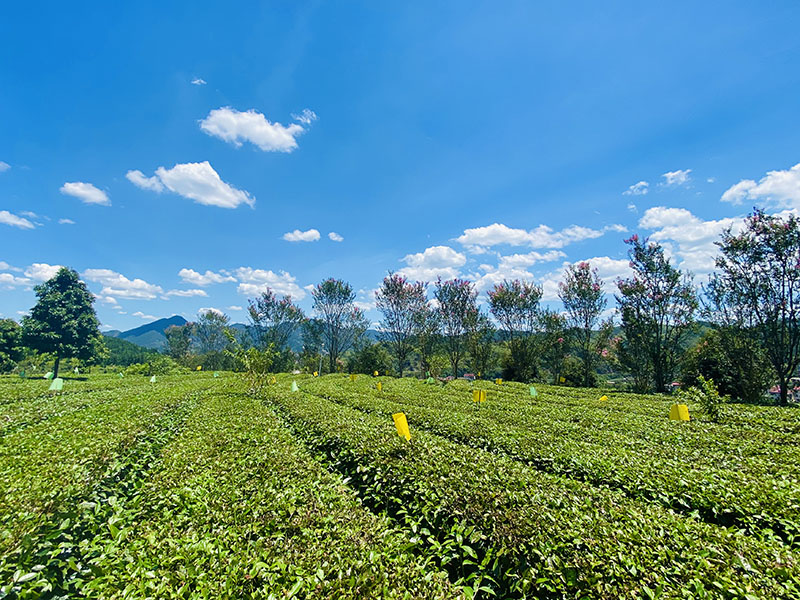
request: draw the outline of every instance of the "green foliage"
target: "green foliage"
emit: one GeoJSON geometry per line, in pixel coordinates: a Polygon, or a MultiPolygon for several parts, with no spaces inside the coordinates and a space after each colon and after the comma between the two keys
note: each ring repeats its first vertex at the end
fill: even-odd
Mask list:
{"type": "Polygon", "coordinates": [[[724,232],[719,243],[720,254],[716,262],[717,272],[711,280],[708,291],[712,314],[718,322],[751,332],[763,348],[778,378],[781,391],[781,403],[785,405],[788,401],[789,381],[800,364],[800,219],[793,215],[783,217],[766,215],[762,210],[756,210],[745,221],[743,230],[735,234],[731,228],[724,232]]]}
{"type": "Polygon", "coordinates": [[[330,373],[335,371],[339,357],[352,347],[357,344],[367,328],[368,322],[362,310],[356,307],[354,303],[356,295],[349,283],[332,278],[328,278],[313,288],[312,294],[314,310],[317,316],[318,329],[315,333],[320,339],[323,345],[322,351],[328,354],[328,364],[330,373]]]}
{"type": "Polygon", "coordinates": [[[488,316],[477,310],[469,316],[467,324],[467,333],[468,365],[475,375],[486,377],[494,368],[497,359],[494,341],[496,331],[488,316]]]}
{"type": "Polygon", "coordinates": [[[229,343],[229,338],[227,334],[230,322],[230,318],[226,315],[213,310],[207,310],[199,315],[197,322],[192,325],[192,337],[198,353],[202,355],[209,354],[221,355],[226,349],[229,343]]]}
{"type": "Polygon", "coordinates": [[[302,310],[293,303],[290,296],[285,296],[279,300],[272,290],[268,289],[259,296],[249,302],[248,315],[251,323],[250,332],[257,347],[263,349],[270,347],[277,351],[283,351],[293,333],[305,322],[306,318],[302,310]]]}
{"type": "Polygon", "coordinates": [[[51,353],[55,356],[54,373],[57,377],[60,359],[69,357],[89,361],[98,356],[103,347],[98,321],[93,306],[94,298],[74,270],[62,267],[53,278],[33,288],[39,301],[22,321],[24,344],[31,349],[44,353],[51,353]]]}
{"type": "Polygon", "coordinates": [[[172,359],[180,363],[185,361],[189,354],[191,346],[193,324],[187,323],[183,325],[173,325],[167,328],[164,333],[167,341],[167,352],[172,359]]]}
{"type": "Polygon", "coordinates": [[[388,345],[397,362],[397,373],[402,377],[406,361],[414,348],[414,344],[425,322],[425,314],[429,309],[426,293],[426,284],[420,282],[414,283],[409,282],[405,277],[390,272],[384,279],[381,286],[375,294],[376,307],[383,315],[381,326],[381,336],[384,342],[388,345]]]}
{"type": "Polygon", "coordinates": [[[369,343],[361,345],[347,355],[347,370],[351,373],[362,373],[371,375],[376,371],[384,375],[392,371],[392,358],[382,343],[369,343]]]}
{"type": "Polygon", "coordinates": [[[708,419],[714,422],[718,422],[720,418],[720,406],[726,401],[720,395],[715,383],[712,379],[707,379],[702,375],[698,375],[698,385],[679,390],[677,397],[679,402],[687,405],[692,404],[700,406],[703,413],[708,419]]]}
{"type": "Polygon", "coordinates": [[[108,356],[102,360],[100,364],[107,366],[111,365],[124,366],[128,366],[135,363],[144,363],[158,353],[158,351],[142,347],[122,339],[118,338],[104,336],[104,343],[109,352],[108,356]]]}
{"type": "Polygon", "coordinates": [[[505,357],[503,372],[505,378],[520,381],[533,381],[538,375],[537,359],[539,354],[538,341],[536,337],[541,325],[540,302],[543,288],[532,283],[514,280],[495,285],[488,293],[490,311],[498,323],[503,340],[508,348],[508,353],[505,357]]]}
{"type": "Polygon", "coordinates": [[[618,349],[621,364],[632,374],[637,389],[644,392],[652,377],[652,387],[659,392],[665,392],[674,377],[684,350],[683,346],[694,325],[694,314],[698,307],[698,301],[691,277],[672,266],[660,244],[640,240],[635,234],[625,242],[630,245],[629,254],[633,277],[619,280],[617,284],[619,291],[616,297],[621,315],[624,337],[618,349]]]}
{"type": "Polygon", "coordinates": [[[763,402],[765,392],[770,386],[773,380],[773,369],[762,346],[747,332],[728,326],[724,326],[717,329],[706,332],[695,346],[686,353],[682,370],[682,381],[685,386],[697,386],[701,376],[713,380],[718,387],[721,394],[742,402],[757,403],[763,402]]]}
{"type": "Polygon", "coordinates": [[[466,338],[469,322],[477,310],[476,298],[477,294],[472,283],[466,280],[456,279],[444,281],[439,278],[435,284],[434,296],[437,301],[436,309],[441,336],[441,343],[449,358],[453,377],[458,377],[459,373],[458,365],[466,351],[466,338]]]}
{"type": "Polygon", "coordinates": [[[12,371],[23,355],[23,349],[21,345],[22,331],[19,325],[13,319],[0,319],[0,373],[6,373],[12,371]]]}
{"type": "Polygon", "coordinates": [[[140,375],[144,376],[161,375],[180,372],[182,368],[173,360],[167,356],[159,354],[155,354],[150,356],[146,362],[142,363],[135,363],[128,366],[124,371],[126,375],[140,375]]]}

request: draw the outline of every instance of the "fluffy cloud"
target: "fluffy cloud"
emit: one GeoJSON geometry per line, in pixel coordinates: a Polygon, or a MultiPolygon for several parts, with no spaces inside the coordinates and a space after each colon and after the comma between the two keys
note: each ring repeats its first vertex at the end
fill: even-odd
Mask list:
{"type": "Polygon", "coordinates": [[[632,275],[628,259],[616,259],[606,256],[599,256],[573,262],[564,262],[560,270],[554,271],[545,276],[542,282],[543,294],[542,299],[548,301],[554,301],[558,300],[559,283],[564,280],[564,272],[569,265],[588,262],[593,269],[597,269],[598,275],[603,282],[605,294],[613,294],[617,289],[616,280],[632,275]]]}
{"type": "Polygon", "coordinates": [[[770,171],[758,182],[751,180],[743,180],[732,186],[724,192],[721,198],[722,202],[729,202],[736,205],[740,204],[745,200],[756,202],[762,201],[772,206],[787,209],[800,209],[800,163],[794,166],[787,170],[770,171]]]}
{"type": "Polygon", "coordinates": [[[683,185],[689,182],[690,178],[691,169],[684,170],[678,170],[662,174],[662,178],[664,178],[663,186],[678,186],[683,185]]]}
{"type": "Polygon", "coordinates": [[[34,263],[26,268],[24,272],[25,275],[30,278],[37,281],[46,281],[55,276],[61,267],[61,265],[50,265],[46,263],[34,263]]]}
{"type": "Polygon", "coordinates": [[[646,181],[640,181],[628,187],[628,189],[622,195],[646,195],[649,190],[649,183],[646,181]]]}
{"type": "Polygon", "coordinates": [[[218,273],[208,270],[203,274],[200,273],[191,269],[184,268],[179,271],[179,275],[183,281],[190,284],[203,286],[228,282],[233,282],[237,279],[227,274],[218,273]]]}
{"type": "Polygon", "coordinates": [[[499,262],[499,268],[528,267],[541,262],[551,262],[565,257],[564,252],[557,250],[553,250],[543,253],[534,251],[524,254],[516,254],[505,256],[501,256],[499,262]]]}
{"type": "Polygon", "coordinates": [[[29,285],[32,283],[30,279],[15,276],[10,273],[0,273],[0,287],[13,288],[18,286],[29,285]]]}
{"type": "Polygon", "coordinates": [[[108,269],[88,269],[83,273],[83,277],[89,281],[95,282],[102,285],[101,295],[105,295],[127,299],[140,299],[149,300],[155,298],[159,295],[163,294],[163,289],[159,286],[147,282],[138,278],[131,280],[124,276],[118,273],[108,269]]]}
{"type": "Polygon", "coordinates": [[[13,214],[3,209],[0,213],[0,224],[3,224],[24,229],[32,229],[35,227],[33,223],[27,219],[13,214]]]}
{"type": "Polygon", "coordinates": [[[139,188],[159,193],[164,190],[164,186],[156,176],[147,177],[139,170],[129,170],[126,174],[127,179],[139,188]]]}
{"type": "Polygon", "coordinates": [[[163,297],[165,298],[174,297],[196,297],[198,296],[207,297],[208,295],[206,291],[201,289],[190,289],[184,290],[174,289],[166,292],[163,297]]]}
{"type": "Polygon", "coordinates": [[[0,173],[4,172],[10,169],[11,167],[9,164],[3,161],[0,161],[0,173]]]}
{"type": "Polygon", "coordinates": [[[654,207],[647,210],[639,221],[639,226],[656,231],[649,236],[651,240],[666,244],[674,243],[676,247],[670,249],[680,261],[679,267],[698,273],[710,272],[714,267],[714,260],[719,250],[715,244],[723,230],[733,226],[734,231],[741,227],[743,221],[739,218],[724,218],[717,220],[702,221],[688,210],[680,208],[654,207]]]}
{"type": "Polygon", "coordinates": [[[252,109],[245,112],[238,111],[230,107],[224,107],[210,111],[207,117],[200,121],[200,127],[206,134],[217,137],[239,148],[244,141],[252,143],[263,151],[291,152],[298,147],[296,138],[306,130],[303,125],[308,125],[317,118],[313,112],[307,109],[300,115],[294,117],[300,123],[293,123],[285,126],[279,123],[272,123],[262,114],[252,109]]]}
{"type": "Polygon", "coordinates": [[[158,318],[155,316],[146,314],[140,311],[139,311],[132,313],[132,316],[138,317],[144,320],[154,320],[158,318]]]}
{"type": "Polygon", "coordinates": [[[286,233],[282,236],[284,240],[291,242],[309,242],[318,241],[320,238],[320,234],[318,230],[312,228],[306,231],[302,231],[298,229],[286,233]]]}
{"type": "Polygon", "coordinates": [[[217,308],[213,307],[202,307],[204,308],[199,308],[197,312],[198,316],[203,315],[207,313],[213,313],[221,316],[225,315],[223,311],[217,308]]]}
{"type": "Polygon", "coordinates": [[[459,270],[466,262],[466,256],[447,246],[434,246],[428,248],[421,253],[409,254],[400,260],[408,265],[397,272],[413,280],[430,281],[440,278],[445,279],[452,279],[459,276],[459,270]]]}
{"type": "Polygon", "coordinates": [[[237,288],[238,293],[248,296],[255,296],[263,292],[268,288],[280,295],[288,295],[297,300],[302,300],[306,295],[306,291],[296,283],[296,278],[284,271],[276,273],[271,270],[254,269],[249,267],[239,267],[235,272],[237,278],[240,283],[237,288]]]}
{"type": "Polygon", "coordinates": [[[191,81],[191,84],[200,86],[205,84],[206,86],[207,82],[201,78],[197,77],[191,81]]]}
{"type": "Polygon", "coordinates": [[[86,204],[94,204],[106,206],[110,206],[111,203],[107,194],[90,183],[80,182],[67,182],[62,185],[60,192],[65,195],[76,197],[86,204]]]}
{"type": "Polygon", "coordinates": [[[613,225],[600,230],[593,229],[576,225],[572,225],[560,231],[555,231],[547,225],[541,225],[531,230],[511,228],[503,224],[495,223],[488,226],[466,229],[457,241],[473,250],[496,245],[529,246],[535,248],[560,248],[575,242],[601,237],[605,231],[612,230],[620,231],[626,229],[620,225],[613,225]]]}
{"type": "Polygon", "coordinates": [[[345,239],[341,235],[335,232],[331,232],[327,235],[331,241],[337,242],[341,242],[345,239]]]}
{"type": "MultiPolygon", "coordinates": [[[[235,208],[242,204],[246,204],[253,207],[255,203],[255,198],[245,191],[235,188],[223,181],[207,160],[200,163],[193,163],[177,164],[170,169],[159,167],[156,171],[156,175],[162,185],[172,192],[205,205],[211,205],[226,208],[235,208]]],[[[153,178],[146,178],[142,176],[152,187],[153,178]]]]}

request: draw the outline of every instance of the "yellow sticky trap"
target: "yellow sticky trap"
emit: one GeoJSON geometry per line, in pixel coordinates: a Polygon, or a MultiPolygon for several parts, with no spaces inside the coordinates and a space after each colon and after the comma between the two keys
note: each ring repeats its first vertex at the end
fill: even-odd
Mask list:
{"type": "Polygon", "coordinates": [[[565,383],[565,381],[566,381],[564,377],[560,377],[559,380],[560,383],[565,383]]]}
{"type": "Polygon", "coordinates": [[[272,385],[276,384],[277,382],[276,378],[274,376],[270,379],[269,383],[272,385]]]}
{"type": "Polygon", "coordinates": [[[503,381],[502,378],[497,378],[495,381],[496,384],[498,385],[502,385],[503,381]]]}
{"type": "Polygon", "coordinates": [[[196,369],[196,371],[200,371],[202,370],[202,366],[200,365],[198,365],[196,369]]]}
{"type": "Polygon", "coordinates": [[[355,382],[356,380],[356,375],[354,374],[350,374],[350,380],[351,382],[355,382]]]}
{"type": "Polygon", "coordinates": [[[313,375],[314,377],[318,377],[318,372],[316,371],[314,371],[313,375]]]}
{"type": "Polygon", "coordinates": [[[374,371],[374,376],[377,377],[379,376],[379,372],[377,371],[378,370],[374,371]]]}
{"type": "Polygon", "coordinates": [[[688,406],[684,404],[674,404],[670,407],[669,418],[670,420],[685,421],[690,421],[688,406]]]}
{"type": "Polygon", "coordinates": [[[486,390],[473,390],[473,402],[485,402],[486,400],[486,390]]]}
{"type": "Polygon", "coordinates": [[[600,397],[600,401],[607,401],[608,399],[609,398],[605,395],[604,395],[600,397]]]}
{"type": "Polygon", "coordinates": [[[392,416],[399,436],[404,438],[408,441],[410,441],[410,432],[405,413],[394,413],[392,416]]]}
{"type": "Polygon", "coordinates": [[[377,391],[381,392],[382,390],[382,382],[378,381],[376,385],[377,391]]]}

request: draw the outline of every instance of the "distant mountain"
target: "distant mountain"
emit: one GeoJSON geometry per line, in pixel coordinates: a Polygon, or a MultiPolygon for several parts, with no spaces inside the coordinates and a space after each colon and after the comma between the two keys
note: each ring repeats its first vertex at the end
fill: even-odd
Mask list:
{"type": "Polygon", "coordinates": [[[167,318],[163,318],[127,331],[121,332],[106,332],[105,335],[111,337],[116,337],[142,347],[158,350],[162,350],[166,348],[166,338],[164,334],[165,330],[171,326],[180,326],[187,323],[186,319],[178,315],[167,318]],[[113,333],[117,333],[117,335],[112,335],[113,333]]]}

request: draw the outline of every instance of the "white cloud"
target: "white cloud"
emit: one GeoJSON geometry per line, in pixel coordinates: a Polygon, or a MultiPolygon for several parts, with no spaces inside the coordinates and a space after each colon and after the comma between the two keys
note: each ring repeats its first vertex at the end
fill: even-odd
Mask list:
{"type": "Polygon", "coordinates": [[[64,225],[74,225],[76,222],[72,220],[67,218],[62,218],[58,220],[58,223],[64,225]]]}
{"type": "Polygon", "coordinates": [[[337,242],[341,242],[345,239],[341,235],[335,232],[331,232],[327,235],[331,241],[337,242]]]}
{"type": "Polygon", "coordinates": [[[223,311],[217,308],[213,307],[206,307],[202,308],[199,308],[197,312],[198,316],[211,312],[220,316],[224,315],[223,311]]]}
{"type": "Polygon", "coordinates": [[[184,290],[174,289],[166,292],[164,295],[165,298],[172,297],[196,297],[198,296],[207,297],[208,295],[206,291],[201,289],[192,289],[184,290]]]}
{"type": "Polygon", "coordinates": [[[118,273],[108,269],[87,269],[83,274],[84,279],[94,282],[99,283],[104,286],[101,291],[101,295],[107,295],[127,299],[142,299],[149,300],[155,298],[159,295],[163,294],[163,289],[159,286],[147,282],[138,278],[131,280],[124,276],[118,273]]]}
{"type": "Polygon", "coordinates": [[[235,188],[223,181],[207,160],[200,163],[194,163],[176,164],[171,170],[160,166],[156,171],[156,175],[164,186],[171,191],[204,205],[211,205],[226,208],[235,208],[242,204],[246,204],[253,207],[255,203],[255,198],[245,191],[235,188]]]}
{"type": "Polygon", "coordinates": [[[0,213],[0,224],[3,224],[24,229],[32,229],[35,227],[33,223],[27,219],[13,214],[3,209],[0,213]]]}
{"type": "Polygon", "coordinates": [[[714,177],[709,177],[706,179],[707,183],[714,183],[716,180],[716,178],[714,177]]]}
{"type": "Polygon", "coordinates": [[[505,244],[515,246],[526,245],[535,248],[561,248],[571,243],[600,237],[610,228],[622,227],[614,225],[601,230],[597,230],[576,225],[572,225],[560,231],[555,231],[547,225],[541,225],[531,230],[511,228],[503,224],[495,223],[488,226],[466,229],[462,235],[457,238],[458,242],[469,247],[471,252],[484,247],[505,244]]]}
{"type": "Polygon", "coordinates": [[[60,265],[50,265],[46,263],[34,263],[26,268],[24,272],[25,275],[30,278],[37,281],[46,281],[54,277],[62,266],[60,265]]]}
{"type": "Polygon", "coordinates": [[[198,85],[198,86],[207,84],[207,82],[201,78],[197,77],[196,77],[190,82],[194,85],[198,85]]]}
{"type": "Polygon", "coordinates": [[[32,283],[30,279],[15,276],[9,273],[0,273],[0,286],[8,288],[13,288],[18,286],[29,285],[32,283]]]}
{"type": "Polygon", "coordinates": [[[126,174],[127,179],[139,188],[159,193],[164,190],[164,186],[156,176],[147,177],[139,170],[129,170],[126,174]]]}
{"type": "Polygon", "coordinates": [[[248,296],[255,296],[263,292],[268,288],[280,295],[288,295],[297,300],[301,300],[306,296],[306,292],[296,282],[296,278],[284,271],[276,273],[271,270],[254,269],[249,267],[241,267],[234,271],[240,284],[237,288],[238,293],[248,296]]]}
{"type": "Polygon", "coordinates": [[[557,250],[552,250],[544,253],[534,251],[526,254],[516,254],[505,256],[500,256],[499,265],[499,269],[521,267],[528,267],[541,262],[549,262],[563,258],[566,256],[564,252],[557,250]]]}
{"type": "Polygon", "coordinates": [[[104,304],[108,304],[112,306],[112,308],[119,309],[121,308],[118,303],[118,302],[114,297],[97,294],[94,294],[95,298],[100,302],[104,304]]]}
{"type": "Polygon", "coordinates": [[[770,171],[757,183],[753,180],[743,180],[732,186],[724,192],[721,198],[722,202],[729,202],[736,205],[741,203],[745,200],[756,202],[762,201],[771,206],[785,209],[792,208],[796,209],[800,208],[800,162],[787,170],[770,171]]]}
{"type": "Polygon", "coordinates": [[[560,270],[554,271],[545,276],[542,284],[543,292],[542,299],[548,301],[558,300],[559,283],[564,280],[564,272],[567,266],[577,264],[581,262],[588,262],[593,269],[597,269],[598,276],[603,282],[605,294],[612,294],[617,290],[616,281],[621,278],[630,276],[631,272],[628,259],[616,259],[606,256],[599,256],[573,262],[564,262],[560,270]]]}
{"type": "Polygon", "coordinates": [[[646,195],[649,190],[649,183],[643,180],[636,183],[630,186],[622,195],[646,195]]]}
{"type": "Polygon", "coordinates": [[[235,305],[231,305],[227,307],[228,310],[233,311],[242,311],[243,309],[243,307],[241,306],[235,305]]]}
{"type": "Polygon", "coordinates": [[[3,161],[0,161],[0,173],[7,171],[12,167],[7,163],[3,161]]]}
{"type": "Polygon", "coordinates": [[[627,205],[627,209],[631,212],[636,213],[638,212],[638,208],[636,204],[632,203],[630,203],[627,205]]]}
{"type": "Polygon", "coordinates": [[[80,182],[67,182],[62,185],[60,192],[65,195],[76,197],[86,204],[94,204],[108,206],[111,204],[107,193],[99,189],[90,183],[80,182]]]}
{"type": "Polygon", "coordinates": [[[713,270],[715,258],[719,251],[715,244],[723,230],[732,227],[736,232],[742,225],[742,218],[724,218],[717,220],[702,221],[688,210],[680,208],[654,207],[646,211],[639,222],[639,226],[648,229],[657,230],[648,238],[669,247],[669,250],[681,261],[678,266],[696,273],[706,273],[713,270]]]}
{"type": "Polygon", "coordinates": [[[203,274],[200,273],[191,269],[184,268],[179,271],[179,275],[183,281],[190,284],[203,286],[212,284],[216,284],[236,281],[236,278],[224,273],[218,273],[208,270],[203,274]]]}
{"type": "Polygon", "coordinates": [[[0,261],[0,270],[11,270],[12,268],[10,264],[4,261],[0,261]]]}
{"type": "Polygon", "coordinates": [[[684,170],[678,170],[661,174],[665,181],[661,185],[668,186],[678,186],[683,185],[689,182],[690,178],[691,169],[684,170]]]}
{"type": "Polygon", "coordinates": [[[357,297],[353,304],[357,308],[363,311],[369,311],[376,308],[375,294],[378,289],[359,289],[357,293],[357,297]]]}
{"type": "Polygon", "coordinates": [[[32,219],[37,219],[41,218],[38,214],[32,211],[21,211],[19,214],[25,217],[32,219]]]}
{"type": "Polygon", "coordinates": [[[466,256],[447,246],[434,246],[428,248],[421,253],[409,254],[400,260],[408,265],[397,272],[413,280],[426,281],[432,281],[440,277],[444,279],[452,279],[459,276],[459,270],[466,262],[466,256]]]}
{"type": "Polygon", "coordinates": [[[132,316],[138,317],[145,320],[155,320],[158,318],[155,316],[146,314],[140,311],[137,311],[132,314],[132,316]]]}
{"type": "MultiPolygon", "coordinates": [[[[298,147],[296,138],[307,130],[301,124],[293,123],[285,126],[279,123],[272,123],[266,119],[264,115],[252,109],[245,112],[238,111],[230,107],[224,107],[210,111],[207,117],[200,121],[200,127],[207,134],[221,139],[237,147],[241,146],[243,141],[249,142],[259,147],[263,151],[270,151],[291,152],[298,147]]],[[[301,115],[293,117],[302,123],[307,125],[317,118],[313,111],[305,110],[301,115]]]]}
{"type": "Polygon", "coordinates": [[[309,126],[313,122],[317,120],[318,118],[315,112],[309,109],[304,109],[299,115],[295,114],[291,115],[294,120],[309,126]]]}
{"type": "Polygon", "coordinates": [[[298,229],[286,233],[282,236],[284,240],[291,242],[309,242],[318,241],[320,238],[320,234],[318,230],[312,228],[306,231],[302,231],[298,229]]]}

